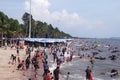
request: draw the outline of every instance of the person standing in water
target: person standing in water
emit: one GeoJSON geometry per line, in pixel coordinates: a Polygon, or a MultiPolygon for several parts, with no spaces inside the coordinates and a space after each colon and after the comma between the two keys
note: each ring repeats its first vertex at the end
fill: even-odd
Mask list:
{"type": "Polygon", "coordinates": [[[86,71],[85,69],[86,75],[86,80],[92,80],[92,76],[91,73],[92,75],[90,67],[88,65],[86,71]]]}
{"type": "Polygon", "coordinates": [[[90,62],[92,66],[93,69],[94,66],[94,59],[95,58],[91,57],[90,62]]]}
{"type": "Polygon", "coordinates": [[[53,71],[54,75],[54,80],[59,80],[59,67],[58,67],[53,71]]]}
{"type": "Polygon", "coordinates": [[[66,80],[69,80],[70,71],[69,73],[68,71],[66,80]]]}

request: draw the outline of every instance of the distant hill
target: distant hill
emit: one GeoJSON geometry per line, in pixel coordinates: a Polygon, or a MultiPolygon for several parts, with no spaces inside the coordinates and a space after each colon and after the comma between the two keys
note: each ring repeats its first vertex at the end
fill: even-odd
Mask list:
{"type": "Polygon", "coordinates": [[[120,39],[120,37],[112,37],[109,39],[120,39]]]}
{"type": "MultiPolygon", "coordinates": [[[[8,38],[17,37],[28,37],[29,31],[29,13],[27,13],[25,12],[22,17],[23,23],[24,24],[20,24],[18,21],[18,20],[11,18],[10,19],[7,15],[0,11],[0,36],[5,37],[10,37],[8,38]]],[[[72,37],[72,36],[64,32],[59,30],[57,27],[53,27],[52,25],[45,22],[37,21],[34,19],[33,18],[31,14],[31,37],[34,38],[68,38],[72,37]]]]}

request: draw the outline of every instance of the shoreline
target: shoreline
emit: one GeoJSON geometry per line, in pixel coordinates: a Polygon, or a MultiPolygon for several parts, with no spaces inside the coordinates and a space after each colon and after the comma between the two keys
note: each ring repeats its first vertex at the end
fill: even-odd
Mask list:
{"type": "MultiPolygon", "coordinates": [[[[0,75],[1,73],[0,78],[2,80],[28,80],[28,78],[31,78],[33,80],[42,80],[43,78],[42,73],[43,75],[43,65],[42,61],[38,62],[40,63],[39,66],[40,64],[40,69],[38,69],[38,75],[36,79],[34,76],[34,71],[31,70],[31,68],[27,71],[16,70],[17,68],[17,62],[16,65],[8,64],[8,63],[10,59],[11,54],[15,54],[16,56],[17,52],[16,54],[16,49],[11,49],[9,46],[6,51],[5,49],[4,51],[4,48],[0,48],[0,62],[1,60],[0,67],[0,75]],[[7,76],[5,75],[8,74],[7,76]]],[[[120,76],[115,77],[111,78],[110,75],[110,70],[113,68],[117,68],[119,73],[120,73],[120,69],[119,62],[120,62],[119,60],[116,60],[113,64],[113,60],[112,62],[108,57],[108,56],[112,54],[111,52],[110,54],[108,50],[106,53],[107,48],[103,48],[106,49],[104,53],[104,51],[99,53],[97,56],[107,56],[107,58],[106,60],[101,60],[95,59],[95,65],[93,69],[92,68],[93,74],[93,79],[96,80],[119,80],[120,78],[120,76]],[[118,63],[119,63],[118,65],[117,63],[118,63]]],[[[77,52],[73,53],[75,54],[72,61],[67,63],[67,62],[62,64],[60,70],[61,71],[60,74],[60,80],[64,80],[66,77],[68,71],[70,71],[71,75],[70,73],[70,77],[71,79],[69,80],[76,80],[78,79],[85,80],[85,75],[84,70],[85,72],[86,66],[90,66],[89,58],[88,59],[84,58],[80,59],[77,55],[78,55],[77,52]],[[77,77],[79,78],[76,78],[77,77]]],[[[49,54],[48,63],[49,67],[51,72],[53,73],[53,71],[56,67],[56,64],[53,63],[53,58],[52,54],[49,54]]],[[[27,56],[26,57],[26,53],[25,50],[20,50],[19,55],[21,56],[21,60],[25,60],[27,56]]],[[[94,50],[92,50],[88,51],[83,51],[80,53],[85,53],[87,54],[92,52],[89,52],[94,50]]],[[[48,48],[47,50],[48,54],[50,52],[48,48]]],[[[32,56],[34,55],[34,52],[31,52],[32,56]]],[[[100,50],[102,49],[101,47],[100,50]]],[[[120,53],[115,53],[118,54],[120,53]]]]}

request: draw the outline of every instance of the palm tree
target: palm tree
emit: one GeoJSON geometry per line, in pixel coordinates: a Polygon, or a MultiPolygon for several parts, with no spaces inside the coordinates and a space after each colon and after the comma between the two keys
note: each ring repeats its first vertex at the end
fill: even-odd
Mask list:
{"type": "Polygon", "coordinates": [[[7,25],[8,19],[9,18],[5,15],[3,14],[5,13],[0,12],[0,28],[1,40],[1,46],[3,46],[3,38],[5,34],[5,38],[7,33],[7,29],[8,23],[7,25]]]}

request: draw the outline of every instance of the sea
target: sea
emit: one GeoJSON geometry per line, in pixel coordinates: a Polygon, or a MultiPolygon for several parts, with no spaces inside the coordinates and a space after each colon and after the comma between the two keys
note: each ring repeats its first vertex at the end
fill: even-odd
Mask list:
{"type": "MultiPolygon", "coordinates": [[[[70,75],[69,80],[86,80],[85,75],[85,71],[87,67],[87,66],[91,66],[90,61],[90,59],[85,57],[84,56],[81,60],[78,55],[79,51],[81,53],[79,54],[85,55],[87,54],[92,55],[93,52],[98,52],[98,54],[94,56],[97,57],[104,57],[107,59],[103,60],[95,59],[95,64],[92,70],[93,78],[93,80],[120,80],[120,74],[119,75],[118,75],[114,77],[110,77],[110,73],[112,69],[117,69],[119,73],[120,73],[120,39],[80,39],[75,43],[70,46],[74,49],[74,53],[73,60],[70,62],[66,62],[61,65],[60,70],[60,80],[68,80],[66,79],[67,73],[68,72],[70,72],[70,75]],[[114,59],[114,61],[108,57],[113,55],[117,56],[115,61],[114,59]],[[83,47],[87,49],[88,50],[82,50],[83,47]],[[114,52],[112,51],[118,51],[116,52],[112,53],[114,52]]],[[[56,65],[54,64],[53,63],[50,67],[51,71],[52,70],[54,69],[56,65]]]]}

